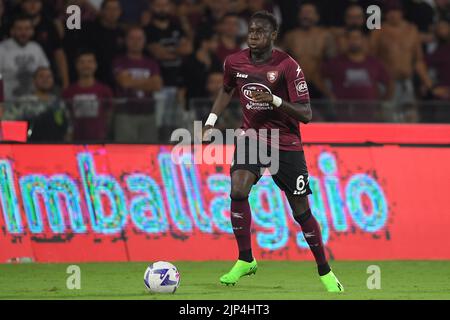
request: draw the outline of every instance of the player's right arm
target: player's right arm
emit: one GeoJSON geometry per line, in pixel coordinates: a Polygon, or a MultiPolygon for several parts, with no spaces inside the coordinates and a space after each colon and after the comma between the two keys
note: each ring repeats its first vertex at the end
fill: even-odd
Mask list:
{"type": "Polygon", "coordinates": [[[229,104],[233,96],[235,88],[231,88],[222,87],[214,103],[211,111],[205,124],[203,128],[202,136],[204,141],[210,141],[211,136],[211,132],[218,117],[229,104]]]}
{"type": "Polygon", "coordinates": [[[218,118],[218,117],[229,104],[233,96],[235,89],[236,85],[236,81],[235,76],[231,69],[227,59],[224,63],[224,83],[214,103],[211,111],[207,119],[203,128],[202,135],[202,141],[210,141],[212,128],[213,128],[218,118]]]}

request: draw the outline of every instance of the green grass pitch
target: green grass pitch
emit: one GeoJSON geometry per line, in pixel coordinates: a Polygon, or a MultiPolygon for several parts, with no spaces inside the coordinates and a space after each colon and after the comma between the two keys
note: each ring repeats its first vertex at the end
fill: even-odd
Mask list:
{"type": "Polygon", "coordinates": [[[66,271],[68,264],[34,264],[0,265],[0,299],[177,299],[181,300],[196,299],[243,299],[247,300],[272,299],[450,299],[450,261],[384,261],[332,262],[333,269],[346,289],[344,294],[333,294],[325,292],[319,279],[313,262],[290,262],[260,261],[257,275],[242,278],[236,286],[223,286],[218,281],[219,277],[232,266],[232,262],[174,262],[181,274],[181,284],[176,294],[164,295],[150,294],[144,289],[143,276],[147,263],[81,263],[77,265],[81,268],[81,290],[70,290],[65,287],[68,275],[66,271]],[[370,265],[378,265],[381,270],[381,289],[368,290],[366,283],[369,276],[366,269],[370,265]]]}

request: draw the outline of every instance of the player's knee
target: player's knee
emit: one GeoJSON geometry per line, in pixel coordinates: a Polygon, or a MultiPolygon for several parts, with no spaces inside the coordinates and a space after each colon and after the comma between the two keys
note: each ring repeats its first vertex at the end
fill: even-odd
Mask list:
{"type": "Polygon", "coordinates": [[[293,216],[294,216],[294,220],[301,225],[309,219],[312,215],[310,208],[305,211],[300,213],[294,213],[293,216]]]}
{"type": "Polygon", "coordinates": [[[240,187],[232,187],[231,193],[230,194],[230,198],[233,200],[239,201],[240,200],[244,200],[248,198],[249,192],[246,188],[240,187]]]}

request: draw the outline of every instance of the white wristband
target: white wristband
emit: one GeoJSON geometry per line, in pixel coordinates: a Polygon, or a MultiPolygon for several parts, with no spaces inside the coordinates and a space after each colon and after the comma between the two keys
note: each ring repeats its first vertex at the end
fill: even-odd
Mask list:
{"type": "Polygon", "coordinates": [[[218,118],[219,117],[215,114],[214,113],[210,113],[205,123],[205,127],[207,125],[214,126],[218,118]]]}
{"type": "Polygon", "coordinates": [[[281,106],[283,101],[282,100],[281,98],[275,95],[271,95],[273,96],[272,104],[276,106],[276,107],[280,107],[281,106]]]}

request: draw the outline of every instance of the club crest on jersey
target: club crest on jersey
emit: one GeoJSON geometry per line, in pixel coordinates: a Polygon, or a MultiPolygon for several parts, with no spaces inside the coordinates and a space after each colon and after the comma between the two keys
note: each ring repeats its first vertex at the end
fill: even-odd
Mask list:
{"type": "Polygon", "coordinates": [[[271,71],[267,72],[267,78],[269,82],[273,83],[277,80],[278,76],[278,71],[271,71]]]}

